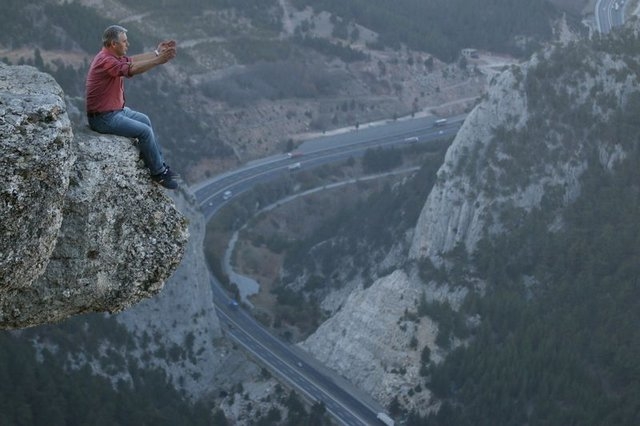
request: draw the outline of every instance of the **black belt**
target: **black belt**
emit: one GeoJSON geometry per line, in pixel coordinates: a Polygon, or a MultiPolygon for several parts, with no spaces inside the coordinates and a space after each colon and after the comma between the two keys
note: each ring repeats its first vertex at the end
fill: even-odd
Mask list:
{"type": "Polygon", "coordinates": [[[117,111],[121,111],[119,110],[109,110],[111,111],[93,112],[87,112],[87,117],[91,118],[117,111]]]}

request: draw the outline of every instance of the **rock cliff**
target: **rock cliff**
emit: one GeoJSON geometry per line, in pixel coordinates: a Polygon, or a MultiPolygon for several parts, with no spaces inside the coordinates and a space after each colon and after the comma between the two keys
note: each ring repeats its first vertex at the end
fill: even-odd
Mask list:
{"type": "Polygon", "coordinates": [[[597,150],[601,167],[610,170],[625,154],[615,138],[600,139],[603,132],[610,132],[615,125],[609,121],[621,112],[629,98],[635,95],[637,79],[633,64],[624,55],[607,53],[584,44],[550,48],[520,66],[512,66],[493,81],[484,100],[468,116],[447,153],[436,184],[429,196],[418,221],[409,256],[414,259],[429,258],[436,264],[459,244],[469,253],[473,252],[481,238],[505,232],[519,220],[506,220],[506,216],[525,215],[544,204],[545,211],[558,213],[580,194],[579,178],[586,169],[589,156],[597,150]]]}
{"type": "Polygon", "coordinates": [[[202,247],[206,224],[200,211],[194,208],[195,204],[190,195],[175,193],[172,197],[180,211],[189,219],[189,232],[191,236],[182,261],[161,292],[152,298],[145,300],[115,316],[116,320],[127,328],[138,344],[136,349],[128,351],[128,356],[138,358],[141,366],[161,368],[176,389],[183,391],[191,398],[198,399],[245,377],[241,370],[247,370],[245,357],[231,350],[224,340],[214,305],[209,272],[202,247]],[[177,348],[185,355],[174,359],[157,356],[157,352],[172,351],[177,348]],[[139,343],[145,341],[145,336],[154,336],[146,345],[139,343]]]}
{"type": "Polygon", "coordinates": [[[186,220],[163,190],[151,183],[146,171],[139,163],[137,150],[128,139],[85,131],[74,135],[67,114],[62,90],[52,77],[27,66],[11,67],[0,64],[0,186],[1,239],[0,244],[0,328],[20,328],[58,321],[84,312],[118,312],[158,293],[181,261],[189,236],[186,220]]]}
{"type": "Polygon", "coordinates": [[[420,353],[410,348],[410,342],[415,338],[417,347],[422,348],[426,345],[432,346],[437,328],[431,320],[425,319],[421,324],[404,317],[407,310],[414,310],[423,290],[417,280],[411,280],[403,271],[395,271],[390,275],[379,279],[370,288],[354,290],[345,301],[345,307],[324,324],[301,345],[319,360],[345,376],[355,385],[386,405],[390,402],[392,397],[404,394],[419,382],[420,353]]]}
{"type": "MultiPolygon", "coordinates": [[[[468,116],[448,151],[433,188],[423,208],[407,251],[410,261],[365,289],[357,290],[348,297],[339,312],[323,324],[301,346],[385,404],[396,398],[405,406],[423,411],[438,407],[421,385],[416,369],[420,364],[420,352],[426,345],[430,350],[429,362],[439,362],[449,351],[435,345],[439,324],[425,315],[409,323],[422,291],[428,300],[447,301],[455,311],[472,286],[456,285],[455,281],[440,277],[431,281],[425,275],[411,272],[430,261],[444,271],[459,268],[458,272],[470,265],[455,264],[457,257],[446,256],[456,249],[472,255],[484,237],[490,238],[515,228],[533,211],[543,212],[549,232],[562,228],[562,211],[579,196],[581,189],[580,178],[590,165],[611,172],[625,155],[625,149],[638,149],[620,142],[621,129],[636,129],[639,98],[636,58],[623,52],[625,48],[619,41],[592,45],[586,42],[548,48],[526,63],[508,68],[493,80],[485,97],[468,116]],[[608,46],[617,46],[617,52],[607,52],[608,46]]],[[[492,283],[478,282],[469,274],[467,284],[475,282],[480,292],[492,283]]],[[[481,318],[465,318],[470,323],[476,323],[481,318]]],[[[452,347],[465,342],[452,340],[452,347]]]]}
{"type": "MultiPolygon", "coordinates": [[[[526,95],[518,90],[513,90],[516,80],[512,72],[508,71],[497,76],[493,82],[486,99],[471,112],[460,129],[452,145],[447,152],[444,164],[438,173],[438,181],[430,194],[419,218],[410,253],[411,258],[429,257],[437,261],[442,254],[451,251],[459,242],[468,250],[472,250],[483,234],[488,216],[487,211],[491,209],[496,201],[493,196],[475,188],[478,177],[459,173],[461,161],[466,161],[466,157],[475,156],[470,161],[481,163],[488,145],[492,141],[495,127],[508,117],[517,117],[511,125],[515,128],[521,128],[526,121],[527,114],[526,95]]],[[[538,201],[539,197],[526,197],[524,204],[532,204],[538,201]]],[[[480,175],[483,170],[477,170],[480,175]]]]}

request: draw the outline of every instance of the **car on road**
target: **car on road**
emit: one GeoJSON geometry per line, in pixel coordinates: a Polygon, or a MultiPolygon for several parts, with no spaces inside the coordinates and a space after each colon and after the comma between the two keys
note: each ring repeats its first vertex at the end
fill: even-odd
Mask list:
{"type": "Polygon", "coordinates": [[[233,194],[232,191],[228,190],[226,190],[223,194],[223,200],[227,200],[231,198],[233,194]]]}
{"type": "Polygon", "coordinates": [[[301,168],[301,164],[302,163],[298,162],[293,164],[289,166],[288,165],[288,170],[291,171],[293,171],[301,168]]]}

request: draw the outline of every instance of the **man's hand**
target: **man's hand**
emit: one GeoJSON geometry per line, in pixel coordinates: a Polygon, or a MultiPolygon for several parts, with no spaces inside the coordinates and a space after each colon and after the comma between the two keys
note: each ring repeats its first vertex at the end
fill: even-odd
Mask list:
{"type": "Polygon", "coordinates": [[[129,75],[132,76],[146,72],[154,67],[165,63],[173,59],[176,55],[176,42],[172,40],[160,42],[155,52],[146,53],[134,56],[131,57],[131,65],[129,69],[129,75]]]}
{"type": "Polygon", "coordinates": [[[159,43],[157,50],[158,54],[158,61],[161,65],[171,60],[175,57],[177,52],[175,40],[167,40],[159,43]]]}
{"type": "Polygon", "coordinates": [[[159,64],[163,64],[169,61],[175,57],[176,55],[176,51],[175,47],[171,48],[167,48],[161,51],[159,51],[159,55],[157,59],[159,64]]]}
{"type": "Polygon", "coordinates": [[[157,50],[160,53],[168,49],[172,49],[176,50],[177,46],[176,41],[174,40],[167,40],[159,43],[157,50]]]}

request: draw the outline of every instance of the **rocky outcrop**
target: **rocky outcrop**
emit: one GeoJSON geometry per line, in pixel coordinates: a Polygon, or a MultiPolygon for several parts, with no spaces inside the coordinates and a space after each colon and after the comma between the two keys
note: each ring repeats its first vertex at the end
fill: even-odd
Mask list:
{"type": "MultiPolygon", "coordinates": [[[[415,313],[417,304],[424,290],[418,282],[400,271],[395,271],[391,275],[381,278],[368,288],[356,290],[349,295],[340,311],[320,326],[316,332],[300,345],[320,361],[334,369],[351,381],[355,385],[375,398],[384,405],[388,404],[393,396],[401,397],[420,384],[420,352],[424,346],[434,347],[434,341],[438,328],[427,318],[417,322],[404,315],[408,312],[415,313]],[[414,339],[415,348],[411,348],[414,339]]],[[[428,393],[424,394],[427,401],[428,393]]]]}
{"type": "Polygon", "coordinates": [[[69,181],[69,171],[75,159],[71,148],[72,134],[60,88],[49,75],[37,72],[27,67],[10,67],[0,64],[0,134],[1,140],[0,171],[2,182],[0,194],[1,233],[0,248],[0,289],[5,292],[9,287],[18,288],[27,286],[44,272],[55,244],[62,221],[62,208],[69,181]]]}
{"type": "MultiPolygon", "coordinates": [[[[494,128],[506,118],[514,116],[519,118],[513,124],[514,128],[521,128],[527,117],[526,95],[511,88],[515,85],[515,76],[509,71],[499,75],[493,83],[489,92],[487,100],[476,107],[468,116],[446,154],[444,164],[438,173],[438,180],[427,200],[418,221],[409,257],[416,258],[425,257],[436,258],[443,253],[451,251],[456,245],[462,243],[467,250],[472,250],[483,234],[489,216],[487,212],[495,201],[494,196],[476,189],[477,177],[459,173],[459,164],[463,159],[475,153],[483,156],[493,136],[494,128]]],[[[474,158],[470,161],[482,162],[483,158],[474,158]]]]}
{"type": "Polygon", "coordinates": [[[637,89],[636,73],[623,56],[595,50],[584,45],[573,48],[553,47],[520,66],[512,66],[493,81],[485,99],[468,116],[447,153],[436,183],[419,217],[409,256],[414,259],[427,258],[438,264],[444,255],[460,245],[469,253],[474,252],[480,239],[505,232],[518,222],[505,223],[505,216],[524,215],[541,206],[546,198],[545,211],[558,219],[552,226],[560,226],[561,211],[580,194],[580,178],[588,166],[588,160],[594,150],[599,151],[599,162],[603,168],[611,170],[626,154],[615,138],[598,139],[616,126],[608,121],[625,110],[624,105],[637,89]]]}
{"type": "Polygon", "coordinates": [[[245,358],[225,347],[219,322],[214,306],[209,271],[203,254],[203,242],[206,224],[202,215],[191,196],[178,192],[171,195],[180,211],[188,218],[190,238],[182,261],[165,286],[162,292],[116,315],[116,320],[124,325],[138,342],[143,342],[146,336],[154,336],[148,343],[128,352],[128,356],[138,358],[141,366],[161,368],[175,387],[195,399],[204,396],[242,376],[237,375],[238,364],[245,363],[245,358]],[[178,348],[185,353],[178,360],[159,357],[154,354],[178,348]]]}
{"type": "Polygon", "coordinates": [[[139,164],[137,150],[129,139],[87,132],[73,135],[59,85],[49,76],[29,67],[10,67],[0,64],[0,171],[2,181],[0,189],[1,236],[0,249],[0,328],[20,328],[58,321],[73,315],[86,312],[118,312],[158,293],[179,264],[188,240],[187,222],[161,188],[151,183],[146,169],[139,164]]]}

